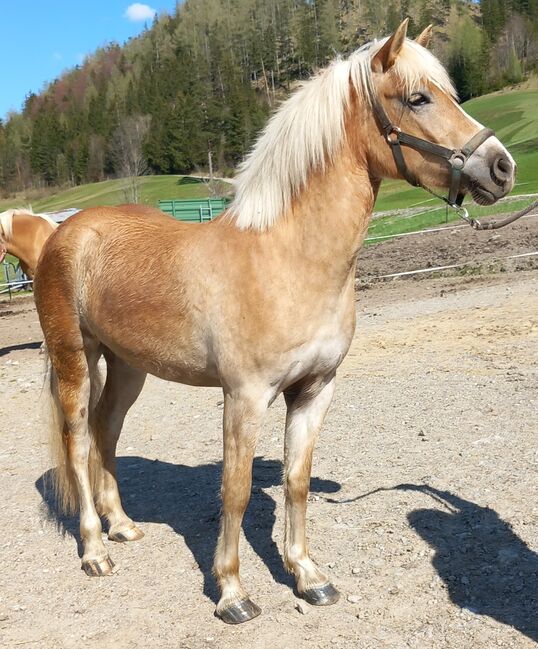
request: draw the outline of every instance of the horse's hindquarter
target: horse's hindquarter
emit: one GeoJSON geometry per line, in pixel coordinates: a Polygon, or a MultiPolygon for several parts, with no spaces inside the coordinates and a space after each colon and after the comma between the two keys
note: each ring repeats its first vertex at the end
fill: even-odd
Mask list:
{"type": "Polygon", "coordinates": [[[100,236],[95,238],[85,251],[83,267],[88,278],[82,300],[84,324],[103,343],[130,364],[165,379],[198,385],[220,385],[208,343],[209,337],[204,313],[203,294],[204,275],[199,255],[192,254],[202,228],[178,223],[168,218],[159,218],[154,221],[146,217],[135,219],[130,218],[120,226],[100,228],[100,236]]]}
{"type": "Polygon", "coordinates": [[[132,365],[166,379],[198,385],[238,385],[253,378],[279,390],[307,375],[329,374],[340,362],[347,351],[353,331],[354,319],[352,280],[340,293],[320,292],[316,268],[299,268],[293,254],[283,255],[279,246],[273,247],[260,234],[239,231],[220,222],[191,227],[165,218],[152,218],[131,215],[120,218],[105,209],[91,221],[79,219],[77,237],[83,249],[78,263],[79,307],[83,326],[110,349],[132,365]]]}

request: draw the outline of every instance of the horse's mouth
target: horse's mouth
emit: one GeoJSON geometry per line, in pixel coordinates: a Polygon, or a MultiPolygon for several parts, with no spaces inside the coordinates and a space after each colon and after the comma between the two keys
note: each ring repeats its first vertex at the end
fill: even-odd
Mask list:
{"type": "Polygon", "coordinates": [[[477,204],[482,205],[490,205],[496,202],[497,198],[492,192],[488,190],[478,183],[475,182],[470,184],[469,190],[473,199],[477,204]]]}

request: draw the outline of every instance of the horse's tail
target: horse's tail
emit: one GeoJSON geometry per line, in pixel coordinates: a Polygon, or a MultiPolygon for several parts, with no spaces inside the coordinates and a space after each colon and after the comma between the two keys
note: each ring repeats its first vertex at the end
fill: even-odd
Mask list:
{"type": "MultiPolygon", "coordinates": [[[[68,442],[69,438],[67,426],[60,402],[58,390],[58,377],[48,353],[46,353],[45,388],[47,392],[49,411],[49,449],[53,468],[48,473],[48,484],[52,489],[58,509],[68,514],[78,512],[79,501],[75,478],[68,454],[68,442]]],[[[89,458],[89,473],[93,491],[97,493],[102,475],[102,462],[93,425],[95,408],[99,399],[102,389],[102,379],[96,363],[92,372],[90,370],[90,394],[88,420],[91,443],[89,458]]]]}

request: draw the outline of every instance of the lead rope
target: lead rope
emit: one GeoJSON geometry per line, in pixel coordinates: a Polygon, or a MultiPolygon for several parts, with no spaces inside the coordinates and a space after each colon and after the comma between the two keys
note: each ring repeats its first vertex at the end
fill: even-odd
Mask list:
{"type": "Polygon", "coordinates": [[[538,207],[538,200],[535,201],[521,210],[514,212],[501,221],[492,220],[487,222],[482,222],[469,216],[468,211],[463,207],[455,208],[459,216],[471,226],[474,230],[493,230],[501,228],[519,219],[538,207]]]}
{"type": "Polygon", "coordinates": [[[506,226],[510,224],[529,213],[538,207],[538,200],[536,200],[521,210],[511,213],[507,217],[500,221],[493,220],[485,222],[480,221],[471,217],[466,208],[455,203],[451,203],[443,196],[435,192],[425,185],[419,184],[420,187],[435,197],[445,202],[447,206],[455,210],[459,217],[470,225],[473,229],[481,231],[486,230],[495,230],[506,226]]]}

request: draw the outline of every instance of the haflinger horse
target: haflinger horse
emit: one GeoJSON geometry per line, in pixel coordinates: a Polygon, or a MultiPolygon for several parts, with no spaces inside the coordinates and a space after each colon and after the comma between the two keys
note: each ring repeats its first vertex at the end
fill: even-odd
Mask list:
{"type": "Polygon", "coordinates": [[[221,217],[205,224],[182,224],[157,213],[138,209],[105,207],[85,210],[60,226],[44,247],[35,282],[36,302],[51,361],[51,390],[62,418],[53,435],[59,465],[55,473],[59,495],[65,507],[80,509],[80,531],[83,547],[82,566],[88,575],[109,575],[114,565],[101,536],[101,516],[108,521],[108,538],[117,541],[138,540],[143,533],[122,509],[115,473],[116,446],[125,415],[141,391],[146,374],[196,386],[221,386],[224,394],[223,435],[222,517],[213,568],[221,593],[215,612],[227,623],[239,623],[255,617],[260,611],[240,582],[238,545],[243,515],[250,497],[253,455],[266,409],[283,392],[287,408],[284,442],[285,527],[284,563],[296,578],[297,592],[312,605],[334,604],[340,594],[310,557],[306,536],[306,505],[315,441],[334,393],[336,371],[348,351],[355,329],[355,265],[382,178],[406,177],[418,185],[455,188],[460,196],[468,190],[478,202],[489,205],[512,190],[516,167],[506,148],[458,105],[452,84],[440,62],[423,46],[429,35],[423,32],[417,42],[406,39],[407,20],[390,37],[363,47],[345,59],[338,59],[303,85],[274,114],[238,172],[234,203],[221,217]],[[100,394],[97,364],[103,354],[107,365],[106,383],[100,394]],[[146,272],[138,273],[142,261],[146,272]]]}
{"type": "Polygon", "coordinates": [[[0,263],[8,252],[19,259],[20,265],[25,274],[33,280],[38,260],[45,242],[52,233],[57,228],[57,224],[48,216],[44,214],[34,214],[31,209],[11,209],[0,213],[0,263]]]}

